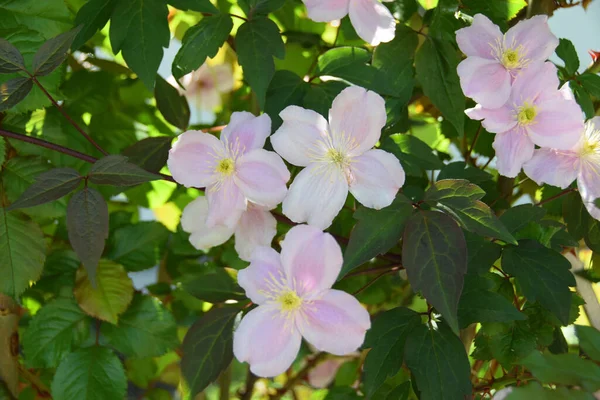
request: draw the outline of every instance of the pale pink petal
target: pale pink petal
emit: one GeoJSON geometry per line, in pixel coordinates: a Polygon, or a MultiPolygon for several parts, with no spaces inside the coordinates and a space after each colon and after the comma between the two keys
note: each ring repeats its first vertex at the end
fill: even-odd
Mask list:
{"type": "Polygon", "coordinates": [[[350,0],[303,0],[307,8],[309,18],[314,21],[319,22],[328,22],[342,18],[348,14],[348,5],[350,0]]]}
{"type": "Polygon", "coordinates": [[[346,360],[342,358],[330,358],[318,364],[312,369],[309,372],[307,377],[309,383],[312,387],[320,389],[328,387],[333,381],[340,367],[346,360]]]}
{"type": "Polygon", "coordinates": [[[271,213],[258,207],[254,206],[250,203],[247,210],[242,215],[235,230],[235,249],[241,259],[248,261],[252,255],[254,249],[260,246],[270,246],[272,241],[276,234],[276,228],[277,222],[271,213]]]}
{"type": "Polygon", "coordinates": [[[346,355],[355,351],[363,344],[366,332],[371,326],[369,313],[354,297],[347,293],[337,290],[328,290],[320,297],[312,301],[310,305],[303,309],[303,318],[297,318],[296,323],[303,337],[320,351],[325,351],[337,355],[346,355]]]}
{"type": "Polygon", "coordinates": [[[187,94],[186,97],[191,104],[191,106],[198,111],[212,111],[217,108],[221,107],[222,103],[221,95],[219,91],[214,87],[208,88],[201,88],[197,90],[192,94],[187,94]]]}
{"type": "Polygon", "coordinates": [[[331,235],[315,227],[308,225],[299,225],[292,228],[287,234],[281,245],[281,260],[287,281],[294,283],[294,288],[300,296],[310,293],[317,293],[330,288],[335,282],[342,267],[343,259],[340,247],[331,235]]]}
{"type": "Polygon", "coordinates": [[[246,296],[256,304],[264,304],[268,299],[268,294],[272,293],[273,285],[279,285],[285,282],[279,254],[275,250],[270,247],[259,246],[255,249],[250,258],[250,265],[246,268],[239,271],[237,276],[238,284],[245,290],[246,296]]]}
{"type": "Polygon", "coordinates": [[[479,104],[475,107],[464,111],[470,119],[483,120],[482,124],[487,131],[494,133],[506,132],[516,126],[517,122],[513,110],[506,106],[495,109],[482,108],[479,104]]]}
{"type": "Polygon", "coordinates": [[[530,64],[533,63],[543,62],[551,56],[558,45],[559,41],[551,32],[547,21],[548,19],[546,15],[538,15],[529,19],[520,21],[506,33],[504,43],[506,48],[515,48],[519,46],[523,46],[523,57],[529,60],[530,64]]]}
{"type": "Polygon", "coordinates": [[[214,85],[217,90],[222,93],[227,93],[232,91],[234,87],[234,78],[232,66],[229,64],[220,64],[212,67],[212,72],[214,80],[214,85]]]}
{"type": "Polygon", "coordinates": [[[324,156],[326,149],[324,142],[328,136],[329,126],[326,120],[319,114],[313,110],[309,110],[296,106],[288,106],[280,113],[283,123],[280,127],[270,138],[271,143],[275,151],[291,164],[298,166],[306,166],[316,158],[324,156]]]}
{"type": "Polygon", "coordinates": [[[523,168],[526,175],[540,186],[545,183],[565,189],[576,179],[579,171],[579,155],[571,151],[562,151],[546,148],[535,150],[532,158],[524,164],[523,168]]]}
{"type": "Polygon", "coordinates": [[[374,147],[379,140],[381,135],[381,131],[386,122],[386,112],[384,99],[376,93],[357,86],[353,86],[345,89],[334,99],[329,114],[329,119],[331,132],[334,142],[339,142],[339,144],[346,142],[351,142],[349,156],[357,156],[374,147]]]}
{"type": "Polygon", "coordinates": [[[295,177],[283,202],[282,209],[283,213],[293,221],[297,223],[306,222],[322,229],[329,227],[343,206],[348,195],[348,185],[345,175],[337,168],[325,163],[314,163],[305,168],[295,177]]]}
{"type": "Polygon", "coordinates": [[[377,149],[373,149],[354,159],[351,165],[351,179],[349,187],[350,191],[359,202],[366,207],[380,209],[389,206],[404,183],[405,179],[405,173],[398,159],[392,154],[382,150],[377,149]]]}
{"type": "Polygon", "coordinates": [[[301,343],[301,335],[289,320],[279,310],[263,305],[249,312],[243,319],[234,333],[233,348],[234,354],[240,362],[246,362],[250,364],[250,370],[256,375],[262,377],[274,377],[283,373],[289,368],[297,356],[301,343]]]}
{"type": "Polygon", "coordinates": [[[596,156],[595,159],[587,160],[582,160],[582,164],[579,176],[577,181],[580,194],[583,202],[591,216],[600,222],[600,208],[596,207],[594,203],[596,199],[600,198],[600,156],[596,156]]]}
{"type": "Polygon", "coordinates": [[[456,41],[461,51],[468,56],[474,56],[489,59],[494,59],[493,47],[502,40],[503,36],[498,26],[494,24],[484,15],[480,14],[475,14],[472,25],[468,27],[460,29],[456,31],[456,41]]]}
{"type": "Polygon", "coordinates": [[[200,131],[187,131],[179,136],[169,153],[168,162],[168,167],[175,181],[187,187],[205,187],[215,182],[215,154],[223,151],[223,145],[218,139],[211,135],[200,131]]]}
{"type": "Polygon", "coordinates": [[[524,102],[538,102],[548,96],[554,97],[559,86],[559,82],[556,67],[550,61],[542,64],[532,66],[526,69],[517,76],[514,81],[510,98],[509,103],[516,105],[520,105],[524,102]]]}
{"type": "Polygon", "coordinates": [[[206,196],[208,200],[209,207],[207,221],[207,227],[213,227],[217,225],[224,225],[232,229],[236,226],[242,214],[247,209],[247,201],[242,192],[236,185],[233,178],[228,178],[217,185],[209,186],[206,191],[206,196]]]}
{"type": "Polygon", "coordinates": [[[284,198],[287,192],[286,184],[290,178],[290,174],[285,164],[279,155],[273,152],[262,149],[255,149],[245,154],[237,161],[236,166],[235,182],[242,191],[248,200],[260,205],[272,208],[278,205],[284,198]]]}
{"type": "Polygon", "coordinates": [[[181,221],[182,227],[185,232],[191,233],[189,240],[192,245],[197,249],[202,250],[206,250],[224,243],[233,235],[233,230],[225,226],[215,226],[211,228],[207,227],[206,223],[208,212],[208,202],[206,198],[202,196],[189,203],[184,209],[182,214],[181,221]]]}
{"type": "Polygon", "coordinates": [[[353,26],[359,37],[371,45],[376,46],[383,42],[390,42],[395,37],[395,20],[389,10],[377,0],[351,0],[349,6],[349,15],[353,26]]]}
{"type": "Polygon", "coordinates": [[[508,70],[496,60],[477,57],[468,57],[459,64],[457,71],[459,76],[462,89],[465,95],[472,98],[483,107],[493,109],[503,106],[509,98],[511,91],[511,76],[508,70]]]}
{"type": "Polygon", "coordinates": [[[557,90],[556,95],[553,100],[547,100],[537,106],[537,114],[534,123],[527,126],[529,136],[536,145],[543,147],[549,147],[564,150],[569,150],[578,143],[581,137],[581,133],[584,129],[584,120],[582,111],[578,104],[574,101],[565,100],[557,90]]]}
{"type": "Polygon", "coordinates": [[[517,127],[506,132],[497,134],[493,143],[497,158],[497,169],[500,174],[507,177],[516,177],[519,173],[524,163],[528,161],[532,158],[535,146],[523,129],[517,127]]]}
{"type": "Polygon", "coordinates": [[[257,117],[248,112],[233,112],[229,124],[225,127],[221,133],[221,139],[229,148],[242,154],[250,151],[250,150],[263,148],[267,137],[271,134],[271,122],[270,117],[266,114],[257,117]]]}

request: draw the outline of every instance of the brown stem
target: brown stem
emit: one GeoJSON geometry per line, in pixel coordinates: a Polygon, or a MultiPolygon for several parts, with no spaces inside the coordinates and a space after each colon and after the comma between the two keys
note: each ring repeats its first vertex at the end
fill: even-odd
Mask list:
{"type": "Polygon", "coordinates": [[[572,192],[578,190],[574,188],[568,188],[557,194],[541,201],[536,204],[538,206],[540,206],[547,203],[552,201],[565,195],[572,192]]]}
{"type": "Polygon", "coordinates": [[[468,150],[466,155],[465,156],[465,162],[468,163],[471,159],[471,157],[470,157],[479,138],[482,128],[482,124],[480,124],[478,130],[477,130],[474,138],[469,149],[468,150]]]}
{"type": "Polygon", "coordinates": [[[37,375],[35,375],[19,363],[19,370],[20,376],[31,383],[41,396],[42,394],[46,398],[51,398],[51,392],[49,388],[41,381],[37,375]]]}
{"type": "Polygon", "coordinates": [[[289,379],[288,380],[283,388],[279,389],[277,393],[270,398],[270,400],[279,400],[290,390],[302,379],[306,376],[311,369],[327,354],[325,353],[317,353],[313,358],[309,359],[304,367],[294,376],[289,379]]]}
{"type": "Polygon", "coordinates": [[[240,395],[240,400],[251,400],[255,383],[258,379],[258,377],[249,370],[248,371],[247,380],[246,380],[244,392],[240,395]]]}
{"type": "Polygon", "coordinates": [[[383,272],[379,274],[365,285],[353,293],[351,295],[355,296],[372,285],[378,280],[384,276],[388,274],[396,271],[399,270],[399,266],[398,268],[393,268],[383,272]]]}
{"type": "Polygon", "coordinates": [[[346,275],[346,277],[350,277],[370,274],[383,271],[390,272],[398,271],[403,269],[405,268],[401,265],[397,264],[390,264],[392,265],[387,265],[379,267],[376,267],[364,270],[358,271],[353,272],[346,275]]]}

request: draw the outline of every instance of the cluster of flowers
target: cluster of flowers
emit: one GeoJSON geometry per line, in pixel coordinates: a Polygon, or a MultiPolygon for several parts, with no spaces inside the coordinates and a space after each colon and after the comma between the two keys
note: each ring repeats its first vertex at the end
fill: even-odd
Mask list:
{"type": "Polygon", "coordinates": [[[504,34],[484,15],[479,14],[474,17],[472,25],[457,31],[456,38],[461,51],[467,56],[457,67],[463,92],[479,104],[465,112],[472,119],[481,120],[486,130],[496,134],[493,146],[496,152],[498,172],[506,177],[516,177],[522,168],[531,179],[540,185],[545,183],[563,188],[567,187],[576,179],[585,206],[594,218],[600,219],[600,209],[593,204],[600,195],[600,117],[593,118],[584,125],[584,116],[567,84],[561,88],[554,63],[546,61],[559,44],[558,39],[550,32],[546,16],[536,16],[518,23],[504,34]]]}
{"type": "Polygon", "coordinates": [[[244,317],[234,336],[234,353],[239,360],[248,362],[253,372],[260,376],[275,376],[285,371],[295,359],[303,337],[317,349],[339,355],[351,354],[360,346],[370,325],[369,314],[354,297],[344,292],[331,289],[341,269],[343,261],[340,247],[331,235],[324,232],[342,208],[349,192],[364,206],[377,209],[390,205],[405,180],[405,174],[397,158],[388,152],[373,148],[379,140],[386,121],[385,102],[378,94],[359,87],[348,87],[334,99],[328,121],[316,112],[291,105],[280,113],[283,123],[270,139],[275,152],[262,149],[271,131],[271,121],[267,114],[258,117],[246,112],[233,113],[229,125],[222,131],[220,140],[208,133],[193,130],[183,133],[170,151],[168,165],[175,180],[187,187],[206,188],[206,195],[198,197],[183,210],[182,229],[191,233],[190,241],[197,249],[206,249],[223,243],[235,234],[235,246],[240,258],[250,261],[250,266],[238,273],[238,281],[250,299],[259,306],[244,317]],[[270,211],[282,202],[283,214],[296,223],[309,223],[292,227],[281,244],[281,255],[270,247],[276,232],[276,221],[270,211]],[[281,157],[293,165],[306,167],[296,176],[288,191],[289,172],[281,157]]]}

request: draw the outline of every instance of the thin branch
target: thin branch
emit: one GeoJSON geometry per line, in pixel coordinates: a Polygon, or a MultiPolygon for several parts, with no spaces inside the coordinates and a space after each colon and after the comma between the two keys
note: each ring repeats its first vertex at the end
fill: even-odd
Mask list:
{"type": "Polygon", "coordinates": [[[397,264],[390,264],[392,265],[387,265],[379,267],[376,267],[364,270],[358,271],[353,272],[346,275],[346,277],[351,277],[370,274],[383,271],[390,272],[398,271],[403,269],[405,268],[401,265],[397,264]]]}
{"type": "Polygon", "coordinates": [[[248,369],[248,373],[246,381],[245,386],[244,392],[240,394],[240,400],[251,400],[255,383],[258,379],[258,377],[249,370],[248,369]]]}
{"type": "Polygon", "coordinates": [[[400,267],[397,267],[383,272],[378,275],[373,279],[370,281],[365,285],[353,293],[351,295],[355,296],[366,289],[372,285],[378,280],[384,276],[388,274],[396,271],[400,269],[400,267]]]}
{"type": "Polygon", "coordinates": [[[20,376],[31,383],[40,395],[42,395],[46,398],[52,398],[50,388],[41,381],[37,375],[35,375],[28,370],[23,365],[19,364],[18,367],[20,376]]]}
{"type": "Polygon", "coordinates": [[[319,361],[325,357],[326,353],[317,353],[313,358],[309,359],[304,367],[294,376],[289,379],[288,380],[283,388],[279,389],[277,393],[274,396],[270,397],[270,400],[279,400],[301,380],[305,377],[308,373],[319,361]]]}
{"type": "Polygon", "coordinates": [[[552,201],[563,196],[572,192],[577,191],[577,189],[573,188],[568,188],[557,194],[541,201],[536,204],[538,206],[540,206],[547,203],[552,201]]]}
{"type": "Polygon", "coordinates": [[[481,122],[469,149],[468,150],[466,155],[465,156],[465,162],[469,162],[471,158],[472,157],[470,157],[479,138],[482,129],[482,125],[481,122]]]}

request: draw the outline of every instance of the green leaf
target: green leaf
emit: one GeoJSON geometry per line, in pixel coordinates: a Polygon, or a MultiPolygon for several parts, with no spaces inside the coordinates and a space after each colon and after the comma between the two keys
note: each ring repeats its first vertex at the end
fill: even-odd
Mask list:
{"type": "Polygon", "coordinates": [[[25,26],[43,34],[44,38],[48,39],[66,31],[72,28],[71,15],[64,1],[65,0],[47,0],[43,1],[33,0],[2,0],[0,3],[0,13],[3,17],[0,25],[2,29],[14,29],[20,26],[25,26]]]}
{"type": "Polygon", "coordinates": [[[91,281],[95,283],[96,270],[99,261],[104,249],[105,241],[108,236],[108,207],[102,195],[94,189],[90,188],[87,188],[75,194],[70,200],[67,211],[67,224],[69,240],[74,250],[86,269],[91,281]]]}
{"type": "Polygon", "coordinates": [[[406,340],[405,353],[405,361],[412,374],[417,386],[421,392],[419,397],[424,400],[431,399],[462,399],[471,394],[470,371],[470,365],[463,345],[458,337],[443,323],[438,323],[438,330],[429,330],[426,326],[422,325],[413,330],[406,340]]]}
{"type": "Polygon", "coordinates": [[[577,78],[578,81],[584,88],[589,94],[598,99],[600,99],[600,76],[596,74],[590,73],[585,73],[577,78]]]}
{"type": "Polygon", "coordinates": [[[98,265],[96,277],[96,286],[94,287],[91,282],[85,269],[81,268],[77,271],[76,282],[74,290],[74,294],[80,307],[87,313],[94,317],[113,324],[117,324],[120,315],[126,310],[132,299],[134,291],[132,280],[128,277],[127,273],[121,265],[102,259],[98,265]]]}
{"type": "Polygon", "coordinates": [[[556,53],[559,58],[563,61],[565,65],[565,69],[568,75],[574,75],[579,68],[580,64],[576,49],[571,41],[567,39],[562,38],[559,40],[559,44],[556,49],[556,53]]]}
{"type": "Polygon", "coordinates": [[[116,0],[89,0],[80,8],[76,16],[74,25],[78,26],[82,25],[82,28],[75,38],[71,46],[72,50],[77,50],[84,44],[93,37],[93,35],[106,25],[113,11],[116,4],[116,0]]]}
{"type": "Polygon", "coordinates": [[[80,345],[89,335],[89,318],[78,306],[73,299],[59,298],[42,307],[30,322],[23,336],[23,347],[25,355],[25,360],[29,368],[54,368],[58,366],[61,360],[67,356],[75,347],[80,345]]]}
{"type": "Polygon", "coordinates": [[[575,327],[581,350],[592,359],[595,361],[600,361],[600,332],[596,329],[590,326],[586,326],[576,325],[575,327]]]}
{"type": "Polygon", "coordinates": [[[140,78],[149,89],[153,89],[157,71],[163,56],[163,47],[168,47],[170,39],[170,33],[167,19],[168,9],[164,0],[131,0],[127,1],[117,1],[111,17],[110,32],[111,47],[116,55],[120,50],[128,65],[140,78]]]}
{"type": "Polygon", "coordinates": [[[588,225],[584,235],[584,239],[587,246],[593,251],[600,254],[600,222],[594,219],[590,218],[587,225],[588,225]]]}
{"type": "Polygon", "coordinates": [[[207,312],[190,328],[185,337],[182,346],[183,357],[181,361],[182,373],[190,388],[193,397],[202,391],[219,376],[221,372],[229,365],[233,357],[233,326],[236,315],[240,312],[237,308],[227,307],[225,308],[214,308],[207,312]]]}
{"type": "Polygon", "coordinates": [[[121,155],[108,155],[95,163],[90,170],[89,176],[90,182],[103,185],[126,186],[132,186],[159,179],[161,178],[157,175],[146,171],[134,164],[129,162],[127,158],[121,155]]]}
{"type": "Polygon", "coordinates": [[[482,328],[478,333],[475,341],[476,349],[472,356],[478,359],[489,359],[493,358],[497,359],[504,368],[511,368],[514,363],[520,363],[521,359],[529,355],[536,347],[536,338],[529,326],[527,321],[516,321],[509,323],[486,323],[482,324],[482,328]],[[483,357],[477,353],[486,348],[489,352],[488,357],[483,357]]]}
{"type": "Polygon", "coordinates": [[[551,389],[540,386],[540,384],[536,382],[531,382],[523,386],[515,387],[511,387],[511,391],[505,399],[508,400],[530,400],[534,399],[539,400],[594,400],[595,398],[592,394],[578,390],[572,389],[568,389],[564,387],[558,387],[554,389],[551,389]]]}
{"type": "Polygon", "coordinates": [[[26,289],[31,281],[36,281],[42,273],[45,259],[46,247],[43,234],[38,225],[33,222],[25,220],[1,207],[0,212],[0,277],[0,292],[15,298],[26,289]]]}
{"type": "Polygon", "coordinates": [[[188,127],[190,118],[190,109],[186,97],[180,94],[178,90],[161,77],[157,75],[157,79],[154,92],[156,100],[157,107],[163,116],[168,122],[182,130],[184,130],[188,127]]]}
{"type": "Polygon", "coordinates": [[[533,240],[521,240],[518,246],[510,246],[505,248],[502,260],[502,268],[507,273],[515,276],[526,297],[529,301],[537,301],[544,307],[556,315],[563,324],[568,324],[571,301],[571,292],[568,286],[575,286],[575,280],[570,270],[570,262],[559,253],[545,247],[533,240]]]}
{"type": "Polygon", "coordinates": [[[33,87],[32,81],[30,78],[18,77],[5,82],[0,85],[0,111],[4,111],[10,109],[25,99],[33,87]]]}
{"type": "Polygon", "coordinates": [[[462,231],[453,219],[442,213],[430,211],[420,211],[409,218],[405,228],[403,244],[403,262],[410,282],[414,290],[422,292],[424,296],[443,316],[454,332],[458,333],[457,309],[463,286],[464,276],[467,270],[467,253],[466,242],[462,231]]]}
{"type": "Polygon", "coordinates": [[[354,214],[354,218],[358,221],[355,226],[352,232],[344,254],[344,263],[338,278],[339,280],[349,272],[380,254],[383,254],[396,245],[402,236],[406,222],[413,212],[413,207],[411,201],[399,193],[393,203],[389,206],[380,210],[375,210],[361,206],[354,214]]]}
{"type": "Polygon", "coordinates": [[[564,220],[567,226],[567,230],[575,240],[579,240],[583,238],[587,231],[587,227],[590,221],[590,217],[581,199],[581,196],[577,193],[570,193],[564,199],[562,208],[564,220]]]}
{"type": "Polygon", "coordinates": [[[116,355],[108,348],[97,346],[93,346],[86,348],[80,349],[66,357],[61,363],[55,373],[51,388],[53,400],[95,400],[118,399],[124,398],[127,386],[127,381],[122,363],[116,355]]]}
{"type": "Polygon", "coordinates": [[[161,223],[153,221],[141,222],[135,225],[127,225],[116,230],[111,238],[112,246],[106,257],[122,265],[129,271],[140,271],[157,265],[161,247],[167,239],[169,232],[161,223]]]}
{"type": "Polygon", "coordinates": [[[463,132],[464,128],[464,120],[465,98],[460,87],[459,80],[456,70],[458,65],[459,59],[456,51],[449,42],[432,39],[427,39],[423,44],[416,55],[415,63],[417,78],[421,85],[425,94],[440,111],[445,118],[450,121],[458,132],[463,132]]]}
{"type": "Polygon", "coordinates": [[[222,303],[228,300],[242,300],[246,298],[244,291],[223,268],[217,267],[202,267],[201,271],[190,276],[186,276],[182,282],[184,290],[201,300],[213,303],[222,303]]]}
{"type": "Polygon", "coordinates": [[[36,177],[36,181],[8,208],[9,211],[20,208],[31,207],[59,199],[68,194],[77,188],[83,178],[77,171],[71,168],[56,168],[49,171],[42,173],[36,177]]]}
{"type": "Polygon", "coordinates": [[[207,57],[213,58],[216,55],[219,49],[227,39],[233,27],[233,22],[230,16],[226,14],[220,14],[212,16],[204,17],[199,23],[187,30],[182,40],[182,45],[175,58],[172,65],[172,70],[173,76],[177,79],[199,68],[205,61],[207,57]]]}
{"type": "Polygon", "coordinates": [[[403,167],[409,175],[421,175],[423,170],[436,170],[442,168],[444,164],[433,152],[433,150],[425,143],[419,139],[409,134],[394,134],[383,140],[382,149],[393,153],[400,161],[403,167]],[[416,173],[411,173],[411,171],[416,171],[416,173]]]}
{"type": "Polygon", "coordinates": [[[507,228],[508,232],[513,233],[517,232],[532,222],[538,222],[546,215],[546,210],[541,207],[538,207],[531,204],[523,204],[507,209],[500,217],[500,222],[507,228]]]}
{"type": "Polygon", "coordinates": [[[276,11],[284,5],[285,0],[240,0],[239,3],[240,6],[246,15],[250,18],[252,18],[256,15],[265,15],[272,12],[276,11]]]}
{"type": "Polygon", "coordinates": [[[72,43],[76,36],[81,31],[81,26],[68,32],[59,35],[45,42],[34,55],[32,65],[33,71],[33,75],[38,76],[45,76],[49,74],[64,62],[67,56],[67,53],[72,44],[72,43]]]}
{"type": "Polygon", "coordinates": [[[367,398],[371,398],[388,377],[395,375],[402,367],[406,339],[421,323],[421,315],[407,308],[398,307],[383,313],[375,318],[372,326],[367,332],[364,347],[371,347],[364,363],[364,382],[367,398]]]}
{"type": "Polygon", "coordinates": [[[440,202],[444,204],[451,203],[459,198],[471,201],[476,201],[482,198],[486,193],[478,186],[469,182],[470,181],[459,179],[445,179],[443,180],[439,180],[432,185],[425,194],[425,201],[440,202]]]}
{"type": "Polygon", "coordinates": [[[281,70],[276,72],[269,86],[266,97],[265,111],[270,117],[273,122],[272,129],[275,130],[280,126],[282,121],[279,114],[283,109],[290,105],[295,105],[302,106],[304,98],[310,87],[310,85],[293,72],[285,70],[281,70]]]}
{"type": "Polygon", "coordinates": [[[590,95],[581,85],[576,82],[570,81],[570,87],[573,92],[575,96],[575,99],[581,108],[584,112],[586,119],[593,118],[595,115],[595,108],[592,99],[590,95]]]}
{"type": "Polygon", "coordinates": [[[6,159],[6,142],[4,138],[5,137],[0,137],[0,170],[6,159]]]}
{"type": "Polygon", "coordinates": [[[467,10],[469,15],[475,16],[473,15],[480,13],[486,15],[493,21],[497,23],[510,20],[516,16],[520,10],[527,6],[527,2],[523,0],[463,0],[462,4],[467,10]]]}
{"type": "Polygon", "coordinates": [[[265,17],[259,17],[245,23],[238,29],[235,40],[239,63],[243,69],[244,77],[256,94],[260,108],[264,109],[266,98],[266,93],[275,72],[275,67],[273,57],[283,59],[285,55],[285,47],[277,26],[273,21],[265,17]]]}
{"type": "Polygon", "coordinates": [[[200,12],[211,13],[215,14],[220,11],[208,0],[168,0],[168,3],[172,6],[181,10],[188,10],[200,12]]]}
{"type": "Polygon", "coordinates": [[[339,81],[326,81],[328,82],[323,82],[318,85],[310,86],[307,93],[304,98],[304,107],[311,109],[321,114],[326,118],[328,118],[328,114],[334,100],[340,92],[348,86],[346,83],[339,81]]]}
{"type": "Polygon", "coordinates": [[[600,389],[600,367],[591,361],[585,360],[574,354],[542,354],[536,351],[531,353],[528,357],[522,360],[522,364],[531,371],[534,377],[544,383],[550,383],[568,385],[575,385],[583,387],[585,390],[594,392],[600,389]]]}
{"type": "Polygon", "coordinates": [[[470,273],[483,274],[487,273],[495,262],[501,257],[503,247],[496,243],[493,243],[473,233],[465,232],[465,237],[467,242],[468,256],[468,269],[470,273]]]}
{"type": "Polygon", "coordinates": [[[173,349],[178,345],[176,321],[170,312],[164,307],[160,301],[152,297],[136,294],[129,308],[120,316],[118,326],[107,324],[102,324],[102,334],[108,340],[108,344],[124,355],[137,358],[148,357],[158,357],[173,349]]]}
{"type": "Polygon", "coordinates": [[[137,142],[123,151],[122,155],[127,157],[129,162],[138,166],[149,172],[157,173],[165,166],[168,159],[169,151],[171,147],[172,137],[164,136],[158,137],[150,137],[137,142]]]}
{"type": "Polygon", "coordinates": [[[26,70],[25,63],[23,57],[17,48],[10,43],[6,39],[0,38],[0,73],[11,73],[26,70]]]}

